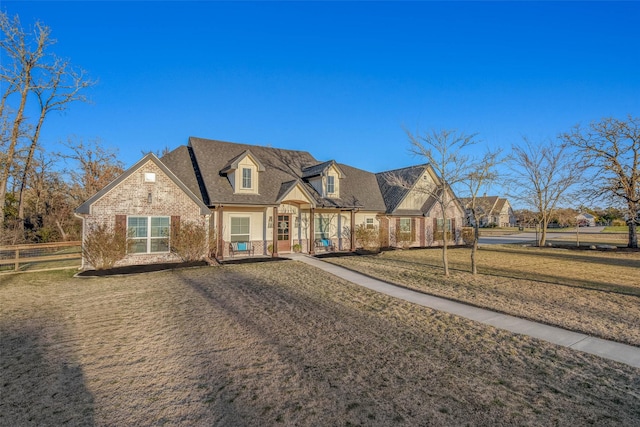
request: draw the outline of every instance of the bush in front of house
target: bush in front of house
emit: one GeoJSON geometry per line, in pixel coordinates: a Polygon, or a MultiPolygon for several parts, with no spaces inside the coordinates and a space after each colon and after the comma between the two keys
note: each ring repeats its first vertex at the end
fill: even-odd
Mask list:
{"type": "Polygon", "coordinates": [[[380,243],[380,234],[378,228],[368,228],[364,225],[358,225],[355,229],[355,238],[358,244],[364,249],[369,251],[373,251],[379,249],[380,243]]]}
{"type": "Polygon", "coordinates": [[[125,230],[117,230],[104,224],[100,224],[93,227],[84,239],[82,247],[82,253],[85,260],[97,270],[109,269],[113,267],[117,261],[121,259],[126,255],[128,242],[125,230]]]}
{"type": "Polygon", "coordinates": [[[206,228],[202,225],[194,222],[181,222],[179,227],[173,228],[170,245],[171,251],[180,257],[182,261],[186,262],[202,260],[206,256],[208,239],[206,228]]]}

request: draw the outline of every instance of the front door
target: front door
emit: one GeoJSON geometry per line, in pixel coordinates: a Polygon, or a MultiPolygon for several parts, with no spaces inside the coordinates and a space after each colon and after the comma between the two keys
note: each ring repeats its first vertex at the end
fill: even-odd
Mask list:
{"type": "Polygon", "coordinates": [[[290,252],[291,248],[291,236],[290,223],[291,215],[278,215],[277,228],[278,252],[290,252]]]}

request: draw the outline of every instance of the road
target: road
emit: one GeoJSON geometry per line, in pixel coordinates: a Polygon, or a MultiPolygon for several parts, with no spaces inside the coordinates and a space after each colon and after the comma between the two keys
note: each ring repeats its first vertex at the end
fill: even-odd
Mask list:
{"type": "MultiPolygon", "coordinates": [[[[479,244],[482,245],[511,244],[535,244],[536,240],[536,232],[523,232],[515,234],[499,236],[483,237],[479,237],[479,244]]],[[[562,238],[566,238],[569,236],[575,236],[575,230],[572,232],[564,231],[566,232],[555,232],[547,230],[547,240],[550,240],[562,238]]],[[[594,234],[602,232],[605,227],[582,227],[580,230],[580,235],[589,234],[594,234]]]]}

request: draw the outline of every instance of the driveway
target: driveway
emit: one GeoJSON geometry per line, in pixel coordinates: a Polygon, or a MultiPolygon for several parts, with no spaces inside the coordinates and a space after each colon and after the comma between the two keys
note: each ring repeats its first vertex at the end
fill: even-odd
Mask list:
{"type": "MultiPolygon", "coordinates": [[[[479,239],[479,244],[484,245],[511,244],[536,244],[536,232],[524,232],[515,234],[499,236],[481,237],[479,239]]],[[[547,240],[559,239],[560,238],[565,238],[569,235],[575,236],[575,229],[564,229],[567,231],[557,232],[547,230],[547,240]]],[[[584,227],[580,228],[580,235],[601,233],[605,228],[601,226],[599,227],[584,227]]]]}

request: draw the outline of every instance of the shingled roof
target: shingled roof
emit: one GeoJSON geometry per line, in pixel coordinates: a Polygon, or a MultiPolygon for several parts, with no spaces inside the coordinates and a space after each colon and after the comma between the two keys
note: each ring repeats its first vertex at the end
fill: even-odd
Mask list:
{"type": "Polygon", "coordinates": [[[361,208],[369,210],[383,211],[385,206],[374,174],[330,161],[321,163],[305,151],[290,150],[190,137],[188,145],[180,147],[164,156],[162,160],[185,184],[191,191],[200,196],[203,202],[209,206],[226,205],[263,205],[270,206],[278,204],[283,193],[298,181],[314,199],[318,206],[342,208],[361,208]],[[258,194],[236,194],[223,171],[227,169],[247,152],[265,169],[259,172],[258,194]],[[340,199],[323,198],[304,178],[312,176],[311,174],[324,170],[334,163],[343,176],[340,183],[340,199]]]}
{"type": "MultiPolygon", "coordinates": [[[[428,165],[424,164],[388,171],[377,173],[376,178],[384,201],[386,205],[386,212],[390,214],[394,213],[398,207],[413,188],[418,180],[424,173],[427,169],[428,165]]],[[[417,215],[417,212],[412,213],[417,215]]]]}

